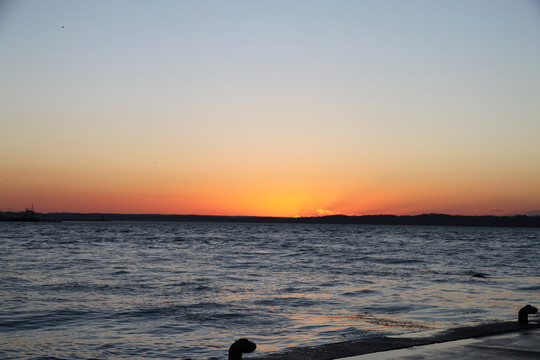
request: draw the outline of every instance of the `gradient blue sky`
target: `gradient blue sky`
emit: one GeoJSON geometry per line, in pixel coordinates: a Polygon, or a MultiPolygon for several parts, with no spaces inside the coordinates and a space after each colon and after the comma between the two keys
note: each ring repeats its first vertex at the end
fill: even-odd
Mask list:
{"type": "Polygon", "coordinates": [[[536,1],[59,1],[1,1],[0,5],[0,210],[36,205],[39,211],[53,211],[283,215],[394,213],[399,214],[438,212],[461,214],[524,213],[540,209],[540,3],[536,1]]]}

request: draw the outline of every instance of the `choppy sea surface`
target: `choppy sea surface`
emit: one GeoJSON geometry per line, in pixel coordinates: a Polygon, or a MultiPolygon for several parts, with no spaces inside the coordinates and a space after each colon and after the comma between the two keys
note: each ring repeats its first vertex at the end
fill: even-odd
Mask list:
{"type": "Polygon", "coordinates": [[[528,303],[537,305],[540,298],[540,229],[388,226],[300,224],[266,224],[127,222],[65,222],[61,223],[0,223],[0,359],[191,359],[226,358],[229,345],[238,338],[247,337],[259,345],[253,356],[289,348],[383,335],[399,334],[485,322],[516,319],[518,309],[528,303]]]}

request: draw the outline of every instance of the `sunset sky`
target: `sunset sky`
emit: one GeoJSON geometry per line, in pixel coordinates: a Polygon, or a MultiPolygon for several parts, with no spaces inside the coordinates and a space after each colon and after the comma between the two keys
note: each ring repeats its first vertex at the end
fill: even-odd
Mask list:
{"type": "Polygon", "coordinates": [[[401,214],[440,213],[469,215],[533,213],[540,210],[540,1],[454,0],[445,1],[331,0],[99,1],[21,1],[0,1],[0,212],[34,206],[38,212],[75,212],[295,216],[330,214],[401,214]]]}

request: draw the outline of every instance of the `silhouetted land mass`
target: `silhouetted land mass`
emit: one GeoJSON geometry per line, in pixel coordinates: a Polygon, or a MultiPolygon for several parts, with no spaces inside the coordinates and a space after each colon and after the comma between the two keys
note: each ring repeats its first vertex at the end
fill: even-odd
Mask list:
{"type": "MultiPolygon", "coordinates": [[[[46,221],[54,220],[65,221],[163,221],[186,222],[217,222],[240,223],[288,223],[311,224],[354,224],[377,225],[405,225],[428,226],[465,226],[488,227],[517,227],[540,228],[540,216],[515,215],[511,216],[468,216],[437,214],[407,215],[400,216],[394,215],[372,215],[356,216],[336,215],[316,217],[301,217],[297,218],[283,217],[228,216],[188,215],[137,214],[110,214],[54,213],[36,213],[36,218],[46,221]]],[[[0,221],[2,216],[0,212],[0,221]]]]}

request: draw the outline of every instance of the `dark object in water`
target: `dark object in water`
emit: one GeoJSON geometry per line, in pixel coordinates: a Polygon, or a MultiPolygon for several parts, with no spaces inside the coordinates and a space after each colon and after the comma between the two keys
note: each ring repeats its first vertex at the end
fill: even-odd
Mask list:
{"type": "Polygon", "coordinates": [[[487,276],[481,273],[477,273],[471,276],[474,276],[472,277],[481,278],[487,278],[487,276]]]}
{"type": "Polygon", "coordinates": [[[523,324],[528,324],[528,315],[531,314],[535,314],[539,311],[538,310],[537,308],[530,305],[526,305],[526,306],[520,309],[518,315],[518,323],[523,324]]]}
{"type": "Polygon", "coordinates": [[[231,360],[241,360],[242,358],[242,354],[245,353],[250,353],[256,350],[256,344],[250,341],[246,338],[241,338],[233,343],[229,349],[229,355],[228,359],[231,360]]]}

